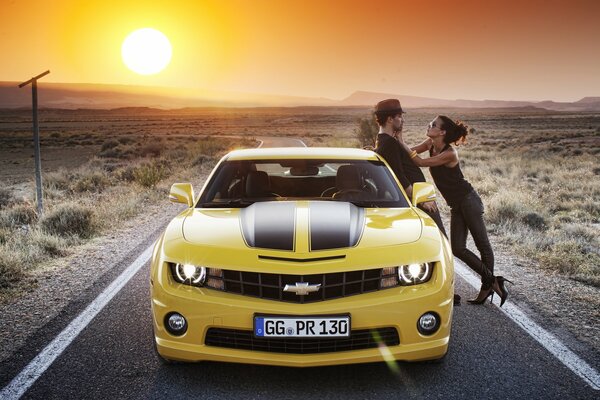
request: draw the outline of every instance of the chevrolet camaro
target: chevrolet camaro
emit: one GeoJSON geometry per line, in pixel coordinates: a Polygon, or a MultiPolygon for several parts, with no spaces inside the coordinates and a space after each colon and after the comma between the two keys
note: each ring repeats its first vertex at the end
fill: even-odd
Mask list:
{"type": "Polygon", "coordinates": [[[173,183],[169,197],[171,201],[186,204],[187,208],[171,221],[155,245],[151,265],[151,294],[155,347],[160,357],[167,361],[217,361],[301,367],[402,360],[419,361],[442,359],[448,350],[452,318],[454,283],[453,259],[449,244],[432,219],[416,206],[436,198],[433,185],[415,182],[410,200],[385,161],[374,152],[359,149],[309,148],[265,148],[233,151],[223,157],[213,170],[197,198],[190,183],[173,183]]]}

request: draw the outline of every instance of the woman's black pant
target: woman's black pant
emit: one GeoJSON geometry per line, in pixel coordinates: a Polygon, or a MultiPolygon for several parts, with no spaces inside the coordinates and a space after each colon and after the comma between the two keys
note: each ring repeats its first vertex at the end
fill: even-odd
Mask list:
{"type": "Polygon", "coordinates": [[[479,196],[475,191],[471,191],[462,201],[459,205],[451,208],[451,246],[454,255],[464,262],[474,271],[480,275],[483,287],[487,288],[493,283],[494,277],[493,273],[494,269],[494,255],[488,237],[487,232],[483,218],[484,209],[483,204],[479,196]],[[468,249],[466,245],[468,232],[470,232],[474,240],[476,247],[481,255],[481,259],[468,249]]]}

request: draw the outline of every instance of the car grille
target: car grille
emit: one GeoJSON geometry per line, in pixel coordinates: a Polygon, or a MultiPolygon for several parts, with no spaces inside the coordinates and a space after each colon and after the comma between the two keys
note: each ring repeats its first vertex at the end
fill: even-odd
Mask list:
{"type": "Polygon", "coordinates": [[[386,275],[383,268],[378,269],[364,270],[346,272],[304,275],[297,275],[262,273],[222,270],[219,277],[209,275],[209,278],[214,278],[222,280],[221,290],[227,292],[273,300],[296,303],[306,303],[322,301],[381,290],[381,281],[390,277],[394,280],[396,275],[392,270],[388,276],[386,267],[386,275]],[[319,290],[305,295],[298,295],[293,292],[283,291],[286,285],[294,285],[299,282],[304,282],[312,285],[321,284],[319,290]]]}
{"type": "Polygon", "coordinates": [[[361,330],[352,330],[349,338],[255,338],[252,331],[216,328],[209,328],[205,340],[206,345],[211,346],[235,349],[271,352],[276,353],[307,354],[336,352],[375,348],[381,345],[394,346],[399,344],[399,338],[396,328],[388,327],[384,328],[361,330]]]}

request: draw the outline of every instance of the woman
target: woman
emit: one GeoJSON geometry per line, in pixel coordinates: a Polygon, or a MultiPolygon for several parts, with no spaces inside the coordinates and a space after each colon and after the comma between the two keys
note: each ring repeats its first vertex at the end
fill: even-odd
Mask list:
{"type": "Polygon", "coordinates": [[[458,145],[464,143],[468,133],[467,126],[460,122],[455,122],[445,116],[437,116],[428,126],[427,133],[428,139],[411,149],[403,141],[402,144],[409,153],[415,164],[421,167],[430,167],[430,172],[438,189],[447,202],[451,209],[451,224],[450,233],[452,250],[455,255],[481,276],[482,285],[478,296],[468,302],[474,304],[481,304],[491,295],[495,292],[501,297],[501,307],[509,296],[504,282],[511,282],[501,276],[494,276],[494,255],[488,237],[483,218],[483,204],[478,194],[464,177],[460,168],[458,153],[452,144],[458,145]],[[468,231],[472,235],[477,248],[481,255],[481,259],[468,249],[466,243],[468,231]],[[417,155],[429,150],[430,158],[423,159],[417,155]]]}

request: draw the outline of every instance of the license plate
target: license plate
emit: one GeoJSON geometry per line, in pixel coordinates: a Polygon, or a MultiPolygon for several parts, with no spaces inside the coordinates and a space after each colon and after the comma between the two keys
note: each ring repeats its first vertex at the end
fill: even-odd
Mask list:
{"type": "Polygon", "coordinates": [[[331,337],[350,337],[350,314],[346,315],[320,316],[287,316],[265,315],[256,315],[254,318],[254,336],[259,337],[282,338],[331,337]]]}

